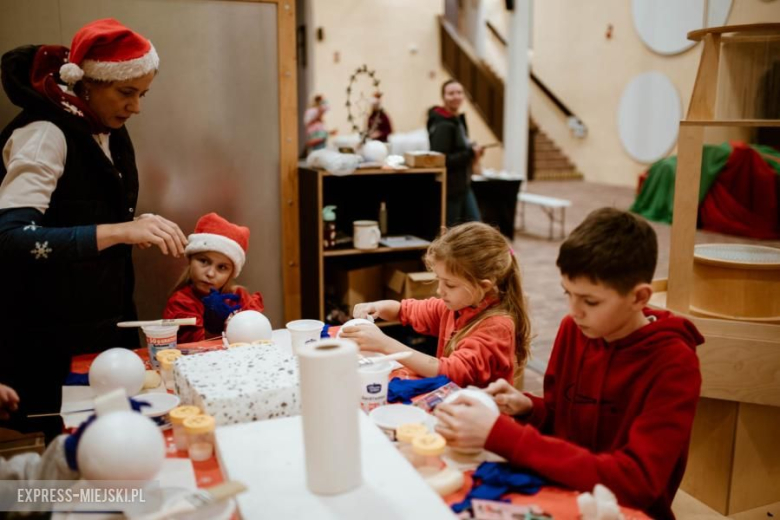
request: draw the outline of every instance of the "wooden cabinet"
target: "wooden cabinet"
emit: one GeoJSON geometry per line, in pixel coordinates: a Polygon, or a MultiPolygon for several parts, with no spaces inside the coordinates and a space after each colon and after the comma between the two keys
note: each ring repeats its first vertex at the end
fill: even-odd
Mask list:
{"type": "Polygon", "coordinates": [[[424,269],[421,259],[428,246],[398,247],[381,247],[370,250],[354,249],[351,242],[328,249],[324,249],[324,225],[322,211],[325,206],[336,205],[336,226],[338,235],[352,237],[353,222],[357,220],[378,220],[380,204],[385,202],[387,210],[387,235],[392,236],[411,235],[430,241],[438,235],[445,224],[446,170],[442,168],[398,170],[360,169],[348,176],[334,176],[322,170],[303,167],[299,169],[301,300],[301,314],[303,318],[324,320],[334,302],[344,303],[346,273],[364,270],[374,278],[379,274],[382,266],[396,262],[418,262],[420,271],[424,269]]]}

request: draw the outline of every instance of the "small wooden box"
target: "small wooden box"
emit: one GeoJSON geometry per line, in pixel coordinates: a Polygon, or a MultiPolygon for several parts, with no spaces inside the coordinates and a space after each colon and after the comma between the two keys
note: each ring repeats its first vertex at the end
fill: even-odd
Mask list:
{"type": "Polygon", "coordinates": [[[430,151],[419,151],[415,152],[406,152],[404,155],[406,165],[412,168],[437,168],[445,166],[446,156],[440,152],[430,151]]]}

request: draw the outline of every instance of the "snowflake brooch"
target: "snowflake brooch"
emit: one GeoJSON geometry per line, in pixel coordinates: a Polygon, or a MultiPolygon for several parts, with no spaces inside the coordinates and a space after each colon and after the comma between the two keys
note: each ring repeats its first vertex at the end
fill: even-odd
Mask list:
{"type": "Polygon", "coordinates": [[[36,260],[40,259],[41,257],[48,258],[48,254],[54,251],[48,247],[48,241],[46,241],[41,244],[40,242],[35,242],[35,248],[29,252],[34,255],[36,260]]]}
{"type": "Polygon", "coordinates": [[[74,105],[66,101],[61,101],[61,103],[66,111],[72,114],[82,117],[84,116],[83,112],[80,110],[74,105]]]}

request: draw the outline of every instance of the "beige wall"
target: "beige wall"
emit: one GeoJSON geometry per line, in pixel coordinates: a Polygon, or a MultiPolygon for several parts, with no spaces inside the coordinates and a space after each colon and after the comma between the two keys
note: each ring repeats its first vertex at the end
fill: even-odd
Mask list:
{"type": "MultiPolygon", "coordinates": [[[[573,138],[560,112],[532,87],[530,97],[531,114],[540,125],[562,148],[588,180],[621,185],[635,185],[637,176],[649,166],[634,160],[623,150],[617,131],[617,107],[624,88],[636,74],[653,70],[665,73],[677,88],[686,111],[692,89],[701,48],[700,44],[679,55],[663,56],[654,53],[642,43],[634,28],[629,0],[599,0],[597,9],[592,2],[574,2],[570,0],[539,0],[534,3],[532,66],[535,72],[587,125],[590,134],[584,139],[573,138]],[[604,38],[608,23],[614,26],[612,40],[604,38]]],[[[448,77],[441,67],[437,18],[443,11],[443,0],[385,0],[359,1],[313,0],[311,27],[324,27],[325,41],[314,43],[312,94],[322,92],[332,104],[326,124],[344,134],[351,132],[346,120],[345,91],[351,72],[364,63],[376,70],[385,96],[385,106],[397,131],[408,131],[425,126],[425,110],[440,101],[439,86],[448,77]],[[335,52],[340,53],[340,63],[334,63],[335,52]]],[[[780,22],[780,0],[734,0],[728,23],[780,22]]],[[[482,143],[494,142],[493,136],[469,105],[464,108],[469,120],[471,137],[482,143]]],[[[486,2],[486,17],[500,28],[509,26],[501,20],[503,0],[481,0],[486,2]]],[[[503,149],[489,149],[485,161],[486,167],[501,168],[503,149]]],[[[498,54],[494,41],[486,47],[487,58],[499,73],[505,68],[496,63],[498,54]]],[[[721,142],[729,136],[722,130],[707,135],[710,142],[721,142]]]]}
{"type": "MultiPolygon", "coordinates": [[[[654,53],[642,43],[633,25],[630,3],[626,0],[599,0],[600,9],[594,9],[592,3],[557,0],[535,1],[534,13],[533,70],[587,125],[590,134],[582,140],[572,138],[560,114],[532,88],[531,113],[540,125],[565,151],[588,180],[623,185],[635,185],[637,176],[649,166],[634,160],[623,149],[617,131],[617,107],[624,88],[636,74],[653,70],[665,73],[676,87],[686,110],[690,99],[701,49],[701,44],[676,56],[662,56],[654,53]],[[608,23],[614,26],[613,37],[609,40],[604,37],[608,23]]],[[[780,22],[780,1],[734,0],[727,24],[740,24],[762,22],[780,22]]],[[[709,142],[722,142],[729,135],[721,131],[708,134],[709,142]]]]}
{"type": "MultiPolygon", "coordinates": [[[[427,109],[440,102],[440,86],[449,77],[441,66],[437,15],[443,14],[444,0],[379,0],[363,1],[311,0],[312,15],[309,24],[313,31],[320,26],[324,31],[324,39],[313,43],[313,78],[310,89],[310,98],[316,93],[321,93],[328,99],[331,108],[325,119],[327,128],[337,130],[341,134],[353,132],[347,121],[346,100],[346,87],[353,72],[363,64],[374,70],[381,81],[380,88],[384,94],[383,100],[385,109],[391,119],[396,132],[406,132],[425,127],[427,109]],[[340,54],[338,63],[334,58],[335,53],[340,54]]],[[[470,104],[466,103],[465,109],[472,139],[484,144],[497,141],[470,104]]],[[[487,150],[483,164],[487,167],[500,168],[503,151],[500,147],[487,150]]]]}

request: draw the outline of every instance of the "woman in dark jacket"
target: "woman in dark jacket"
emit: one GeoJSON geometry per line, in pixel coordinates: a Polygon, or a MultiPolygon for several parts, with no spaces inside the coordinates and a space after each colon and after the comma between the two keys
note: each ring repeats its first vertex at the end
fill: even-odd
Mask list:
{"type": "Polygon", "coordinates": [[[463,85],[454,80],[448,80],[442,86],[441,92],[444,105],[431,108],[428,113],[427,126],[431,150],[446,154],[447,182],[447,198],[446,219],[448,227],[464,222],[480,221],[480,215],[475,196],[470,186],[473,162],[483,155],[484,149],[469,140],[465,116],[459,112],[464,99],[463,85]]]}
{"type": "Polygon", "coordinates": [[[28,46],[15,49],[2,56],[2,84],[10,100],[23,110],[0,134],[3,160],[0,169],[0,267],[5,275],[6,296],[0,299],[0,380],[18,390],[20,407],[10,426],[24,430],[43,429],[49,439],[61,429],[59,418],[47,424],[25,421],[26,414],[59,412],[62,385],[69,370],[71,354],[95,352],[118,346],[131,348],[139,346],[135,329],[117,329],[116,322],[134,319],[132,245],[159,247],[166,254],[181,255],[187,239],[176,224],[156,215],[135,215],[138,181],[134,150],[124,122],[140,111],[140,102],[154,78],[160,61],[151,42],[110,18],[89,23],[76,33],[70,50],[60,45],[28,46]]]}

